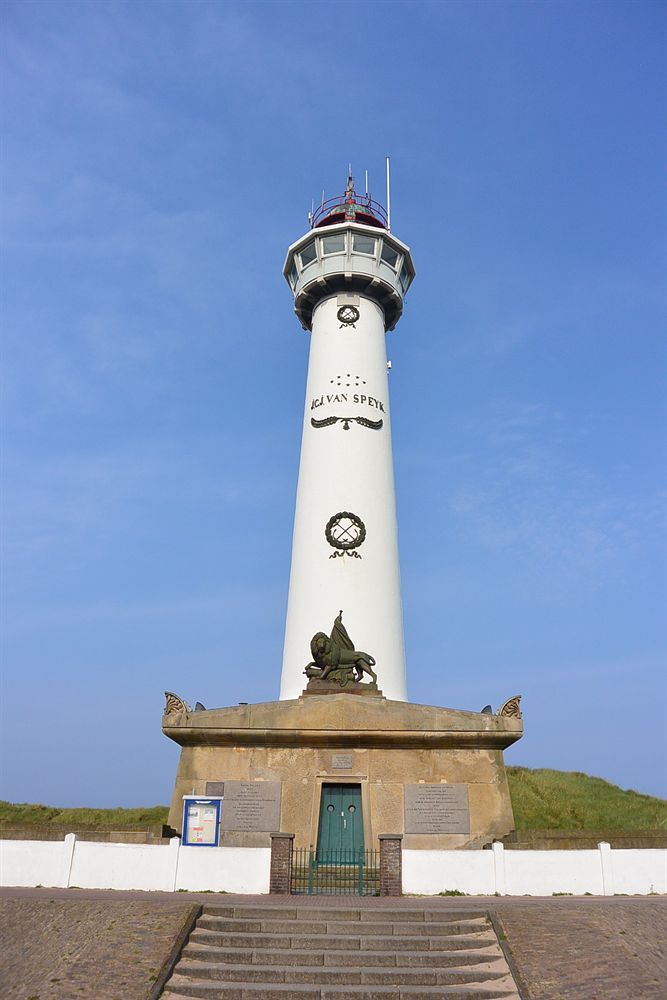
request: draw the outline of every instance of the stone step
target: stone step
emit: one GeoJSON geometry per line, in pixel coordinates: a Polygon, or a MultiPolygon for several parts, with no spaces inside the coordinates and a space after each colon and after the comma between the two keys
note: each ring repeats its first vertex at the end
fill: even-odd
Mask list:
{"type": "Polygon", "coordinates": [[[324,986],[331,984],[348,985],[451,985],[473,983],[485,983],[506,977],[506,966],[499,960],[474,968],[453,967],[449,968],[424,968],[415,964],[414,967],[376,964],[371,968],[361,968],[335,965],[315,967],[248,964],[225,964],[194,961],[185,957],[178,965],[179,976],[193,980],[219,980],[235,982],[258,982],[309,983],[324,986]]]}
{"type": "Polygon", "coordinates": [[[212,949],[189,943],[183,951],[183,958],[195,961],[201,960],[218,964],[273,965],[309,967],[327,967],[344,965],[349,968],[383,965],[390,966],[426,966],[431,967],[455,965],[478,965],[490,957],[490,950],[471,954],[465,952],[425,951],[372,951],[368,950],[350,951],[310,950],[282,950],[274,951],[262,949],[223,948],[212,949]]]}
{"type": "Polygon", "coordinates": [[[293,983],[286,987],[282,984],[262,984],[225,983],[212,986],[198,984],[180,988],[178,993],[169,991],[162,994],[163,1000],[191,1000],[195,998],[208,998],[212,1000],[305,1000],[521,1000],[515,989],[450,987],[391,987],[375,988],[349,986],[324,988],[305,986],[296,991],[293,983]]]}
{"type": "Polygon", "coordinates": [[[457,935],[463,933],[474,933],[490,926],[488,919],[485,914],[471,919],[461,918],[455,921],[392,921],[379,915],[376,920],[354,920],[342,921],[334,917],[326,921],[317,921],[270,919],[251,920],[221,916],[205,912],[199,918],[197,926],[204,929],[226,932],[268,933],[287,934],[295,933],[353,935],[388,934],[402,934],[457,935]]]}
{"type": "Polygon", "coordinates": [[[435,988],[428,986],[415,986],[369,987],[365,985],[330,986],[318,987],[310,984],[254,983],[201,983],[172,981],[163,994],[163,1000],[190,1000],[194,997],[206,1000],[363,1000],[521,1000],[513,982],[497,983],[492,986],[439,986],[435,988]]]}
{"type": "Polygon", "coordinates": [[[207,998],[211,1000],[294,1000],[521,1000],[515,989],[448,987],[391,987],[375,988],[349,986],[324,988],[305,986],[296,991],[294,983],[286,987],[282,984],[261,984],[225,983],[212,986],[198,984],[179,988],[179,992],[168,991],[162,994],[163,1000],[191,1000],[195,998],[207,998]]]}
{"type": "Polygon", "coordinates": [[[520,1000],[487,913],[482,910],[461,911],[443,908],[392,907],[389,911],[382,906],[348,907],[334,903],[329,908],[318,905],[226,905],[206,904],[164,992],[164,1000],[183,1000],[196,997],[212,1000],[437,1000],[520,1000]]]}
{"type": "Polygon", "coordinates": [[[249,920],[305,920],[309,922],[352,921],[369,921],[380,920],[384,922],[458,922],[487,917],[486,909],[477,909],[464,911],[437,907],[420,908],[395,908],[389,909],[384,906],[371,906],[361,908],[345,907],[335,904],[325,907],[314,905],[285,905],[263,906],[259,904],[242,904],[234,906],[226,906],[214,903],[204,903],[203,915],[249,920]]]}
{"type": "MultiPolygon", "coordinates": [[[[251,948],[206,945],[191,939],[183,951],[183,957],[200,961],[230,963],[236,961],[236,956],[240,956],[239,960],[256,964],[277,964],[318,965],[339,964],[339,960],[350,956],[350,952],[334,951],[327,947],[324,951],[316,949],[278,948],[267,947],[251,948]]],[[[409,958],[403,963],[404,956],[418,955],[425,965],[440,964],[444,967],[455,965],[478,965],[498,956],[491,940],[487,948],[470,951],[457,950],[447,951],[439,949],[440,939],[432,939],[431,944],[435,946],[425,954],[425,948],[417,953],[411,949],[404,949],[396,953],[394,948],[371,948],[354,950],[354,965],[368,964],[363,960],[366,954],[383,954],[390,965],[413,964],[413,960],[409,958]]],[[[420,939],[420,943],[425,940],[429,944],[429,939],[420,939]]],[[[412,939],[391,939],[408,941],[412,939]]]]}
{"type": "Polygon", "coordinates": [[[190,934],[189,943],[215,948],[323,949],[332,950],[392,950],[398,948],[412,950],[477,951],[496,941],[492,931],[486,929],[474,937],[464,936],[422,935],[378,935],[370,933],[362,937],[355,935],[314,935],[220,932],[197,928],[190,934]]]}

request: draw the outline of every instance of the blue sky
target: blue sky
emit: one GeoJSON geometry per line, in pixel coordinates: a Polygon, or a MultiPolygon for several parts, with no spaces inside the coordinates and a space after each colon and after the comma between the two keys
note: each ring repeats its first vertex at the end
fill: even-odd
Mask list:
{"type": "Polygon", "coordinates": [[[417,273],[403,319],[388,341],[410,700],[475,711],[522,692],[526,735],[506,756],[508,763],[586,771],[644,792],[665,795],[665,345],[665,6],[659,3],[62,3],[3,3],[3,591],[3,798],[63,805],[146,805],[169,800],[179,751],[159,731],[165,688],[210,707],[275,699],[278,692],[308,346],[280,271],[286,247],[304,232],[311,199],[342,192],[348,160],[382,199],[384,155],[393,155],[392,228],[412,247],[417,273]]]}

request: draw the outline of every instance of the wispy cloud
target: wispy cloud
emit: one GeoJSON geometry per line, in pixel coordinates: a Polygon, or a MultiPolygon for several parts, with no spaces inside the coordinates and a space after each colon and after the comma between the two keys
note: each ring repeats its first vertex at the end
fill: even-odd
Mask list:
{"type": "Polygon", "coordinates": [[[663,498],[659,495],[632,494],[631,487],[619,492],[588,466],[581,463],[566,445],[568,426],[560,413],[541,404],[502,401],[490,406],[485,417],[467,430],[477,445],[474,477],[468,472],[469,485],[462,485],[448,497],[448,509],[468,538],[487,548],[512,550],[520,557],[573,573],[588,569],[596,571],[622,553],[646,545],[646,534],[657,536],[663,515],[663,498]]]}

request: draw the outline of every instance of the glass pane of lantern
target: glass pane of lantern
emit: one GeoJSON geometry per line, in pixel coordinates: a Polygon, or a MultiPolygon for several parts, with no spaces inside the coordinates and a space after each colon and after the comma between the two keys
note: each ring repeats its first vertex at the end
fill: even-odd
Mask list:
{"type": "Polygon", "coordinates": [[[393,267],[395,267],[398,257],[398,252],[392,248],[389,244],[385,243],[384,242],[382,250],[381,257],[383,261],[393,267]]]}
{"type": "Polygon", "coordinates": [[[353,237],[353,248],[355,252],[370,255],[374,255],[376,242],[374,238],[368,236],[355,233],[353,237]]]}
{"type": "Polygon", "coordinates": [[[305,267],[316,259],[316,253],[315,242],[313,241],[306,246],[300,253],[302,267],[305,267]]]}
{"type": "Polygon", "coordinates": [[[341,233],[322,238],[322,251],[324,255],[329,255],[337,253],[341,253],[345,251],[345,234],[341,233]]]}

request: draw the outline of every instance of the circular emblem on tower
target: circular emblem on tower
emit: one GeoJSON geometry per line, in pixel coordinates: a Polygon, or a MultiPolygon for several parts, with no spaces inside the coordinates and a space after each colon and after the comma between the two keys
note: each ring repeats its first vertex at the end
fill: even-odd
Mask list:
{"type": "Polygon", "coordinates": [[[360,313],[357,307],[350,305],[343,305],[337,311],[337,317],[340,323],[341,327],[354,326],[359,319],[360,313]]]}
{"type": "Polygon", "coordinates": [[[364,542],[366,535],[366,528],[362,520],[355,514],[351,512],[339,512],[331,517],[325,526],[325,535],[328,542],[336,551],[329,557],[343,556],[347,554],[355,558],[361,558],[360,554],[356,551],[364,542]]]}

